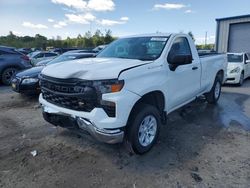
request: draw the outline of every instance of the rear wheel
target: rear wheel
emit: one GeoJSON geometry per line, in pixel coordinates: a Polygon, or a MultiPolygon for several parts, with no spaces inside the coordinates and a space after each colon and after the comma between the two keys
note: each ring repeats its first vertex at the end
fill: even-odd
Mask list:
{"type": "Polygon", "coordinates": [[[127,144],[129,144],[129,148],[133,150],[136,154],[143,154],[149,151],[153,146],[157,140],[158,138],[160,127],[160,122],[161,124],[159,112],[157,108],[151,105],[145,104],[140,104],[136,110],[135,110],[133,115],[132,115],[130,124],[128,129],[127,136],[127,144]]]}
{"type": "Polygon", "coordinates": [[[241,86],[243,85],[244,79],[244,73],[242,71],[238,85],[241,86]]]}
{"type": "Polygon", "coordinates": [[[2,74],[2,83],[6,85],[10,85],[11,79],[13,75],[17,72],[17,69],[15,68],[8,68],[4,70],[2,74]]]}
{"type": "Polygon", "coordinates": [[[219,76],[217,76],[214,83],[212,88],[209,93],[206,93],[205,96],[208,103],[212,104],[216,104],[218,101],[220,97],[221,93],[221,80],[219,76]]]}

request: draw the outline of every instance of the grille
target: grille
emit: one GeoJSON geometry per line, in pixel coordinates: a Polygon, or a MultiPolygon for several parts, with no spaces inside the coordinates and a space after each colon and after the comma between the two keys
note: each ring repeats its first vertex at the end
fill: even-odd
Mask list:
{"type": "Polygon", "coordinates": [[[78,111],[91,112],[94,108],[98,107],[103,109],[109,117],[116,117],[116,107],[107,105],[100,104],[101,96],[97,94],[96,89],[91,85],[93,85],[91,81],[88,81],[76,79],[59,79],[48,77],[40,74],[40,85],[43,98],[47,101],[58,106],[78,111]]]}
{"type": "Polygon", "coordinates": [[[92,111],[95,107],[95,103],[94,103],[93,99],[82,98],[78,97],[70,96],[59,95],[48,91],[42,90],[43,96],[44,99],[56,105],[70,109],[80,111],[84,111],[88,112],[92,111]]]}
{"type": "Polygon", "coordinates": [[[51,79],[45,78],[47,79],[41,79],[41,82],[40,82],[43,98],[49,102],[58,106],[59,106],[70,109],[80,111],[90,112],[91,111],[96,107],[98,103],[97,102],[98,98],[95,89],[89,86],[83,85],[78,83],[80,82],[72,82],[72,80],[66,81],[68,80],[62,80],[64,81],[57,79],[56,81],[53,79],[49,80],[51,79]]]}

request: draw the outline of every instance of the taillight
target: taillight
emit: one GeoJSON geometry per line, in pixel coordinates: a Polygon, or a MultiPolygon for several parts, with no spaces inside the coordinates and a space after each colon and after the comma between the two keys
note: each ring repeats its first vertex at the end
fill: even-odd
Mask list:
{"type": "Polygon", "coordinates": [[[29,57],[25,55],[24,54],[21,58],[27,61],[30,61],[29,57]]]}

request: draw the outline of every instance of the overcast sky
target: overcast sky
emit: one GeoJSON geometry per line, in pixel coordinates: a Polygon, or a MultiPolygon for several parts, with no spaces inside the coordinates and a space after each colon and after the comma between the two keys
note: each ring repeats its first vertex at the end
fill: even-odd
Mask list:
{"type": "Polygon", "coordinates": [[[58,35],[63,38],[70,37],[75,37],[79,34],[83,34],[89,30],[93,32],[98,28],[103,32],[107,29],[111,29],[115,36],[121,36],[144,33],[165,32],[185,32],[192,31],[198,44],[204,43],[205,32],[208,32],[208,41],[213,43],[215,39],[216,23],[214,19],[224,17],[242,15],[250,13],[250,0],[170,0],[172,1],[165,0],[0,0],[0,35],[7,35],[10,30],[19,36],[28,35],[33,36],[37,33],[47,36],[49,39],[58,35]]]}

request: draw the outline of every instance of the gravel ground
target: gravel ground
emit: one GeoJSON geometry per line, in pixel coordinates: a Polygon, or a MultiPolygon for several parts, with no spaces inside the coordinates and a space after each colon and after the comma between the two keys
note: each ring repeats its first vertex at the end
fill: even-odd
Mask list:
{"type": "Polygon", "coordinates": [[[17,187],[29,188],[40,187],[58,187],[62,188],[77,187],[105,187],[110,188],[115,187],[141,188],[190,187],[237,187],[248,188],[250,183],[250,87],[250,79],[242,87],[230,86],[224,87],[221,98],[217,106],[208,105],[202,98],[169,115],[167,125],[162,128],[160,139],[156,146],[146,155],[141,156],[129,154],[123,145],[110,145],[99,143],[87,135],[79,136],[61,128],[56,128],[44,121],[37,100],[38,96],[28,97],[14,93],[8,87],[0,86],[0,187],[8,188],[17,187]],[[37,151],[37,156],[32,156],[30,152],[37,151]]]}

